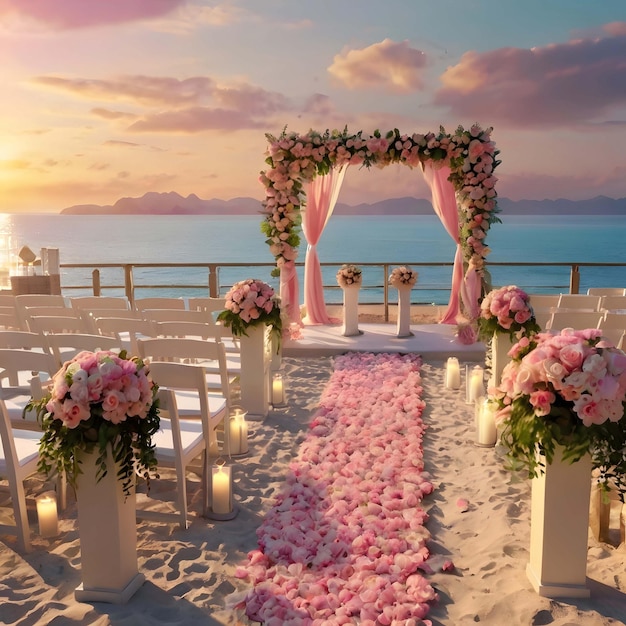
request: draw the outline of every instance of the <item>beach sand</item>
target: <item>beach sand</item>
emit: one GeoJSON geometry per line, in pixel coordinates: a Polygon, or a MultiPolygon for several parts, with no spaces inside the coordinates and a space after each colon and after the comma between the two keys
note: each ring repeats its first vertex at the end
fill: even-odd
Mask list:
{"type": "MultiPolygon", "coordinates": [[[[126,605],[77,603],[73,592],[80,582],[80,549],[74,497],[70,492],[68,507],[61,516],[59,537],[44,540],[37,534],[36,513],[32,509],[33,551],[28,554],[17,554],[13,537],[2,536],[0,544],[0,623],[21,625],[134,626],[157,624],[174,626],[249,624],[244,615],[227,608],[230,594],[247,590],[246,582],[235,578],[236,567],[245,563],[246,553],[256,547],[256,531],[285,480],[290,460],[295,456],[334,365],[331,357],[284,359],[282,368],[287,388],[287,407],[272,411],[262,423],[250,422],[250,454],[233,460],[237,517],[231,521],[215,522],[200,517],[199,478],[189,475],[191,526],[185,531],[175,524],[138,521],[138,562],[146,581],[126,605]]],[[[536,595],[525,574],[529,542],[530,484],[513,478],[502,466],[502,451],[497,448],[481,448],[474,445],[473,408],[465,403],[464,391],[443,389],[443,363],[429,362],[422,367],[427,431],[424,444],[426,470],[432,475],[435,491],[423,500],[430,517],[426,525],[432,536],[429,546],[436,559],[450,559],[455,569],[426,576],[440,596],[428,615],[433,624],[451,626],[480,623],[498,626],[505,625],[606,626],[626,623],[626,547],[596,542],[590,532],[588,570],[591,599],[553,600],[536,595]]],[[[149,500],[140,487],[139,504],[163,511],[175,488],[171,474],[164,473],[164,478],[153,482],[149,500]]],[[[35,494],[42,490],[41,479],[30,479],[27,492],[35,494]]]]}

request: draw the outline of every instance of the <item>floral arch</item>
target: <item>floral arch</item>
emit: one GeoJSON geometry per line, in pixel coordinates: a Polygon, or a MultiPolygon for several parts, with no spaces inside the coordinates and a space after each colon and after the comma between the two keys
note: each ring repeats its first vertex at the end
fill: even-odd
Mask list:
{"type": "Polygon", "coordinates": [[[309,243],[305,268],[305,303],[310,323],[326,323],[319,262],[315,248],[318,238],[333,210],[344,174],[349,165],[384,167],[394,163],[421,168],[431,189],[433,206],[449,235],[457,242],[449,307],[441,322],[455,324],[460,313],[470,320],[478,318],[480,299],[488,284],[485,260],[490,251],[486,244],[486,236],[492,223],[499,222],[494,171],[500,162],[496,159],[499,152],[491,138],[492,128],[483,129],[477,124],[466,130],[460,126],[450,135],[441,127],[438,133],[403,135],[396,128],[383,135],[377,130],[372,135],[335,131],[299,133],[285,131],[278,137],[266,135],[269,145],[266,155],[267,169],[260,174],[260,182],[265,186],[264,219],[261,227],[277,265],[272,275],[280,275],[280,291],[283,309],[289,322],[301,323],[297,274],[295,267],[304,215],[316,237],[310,237],[304,228],[309,243]]]}

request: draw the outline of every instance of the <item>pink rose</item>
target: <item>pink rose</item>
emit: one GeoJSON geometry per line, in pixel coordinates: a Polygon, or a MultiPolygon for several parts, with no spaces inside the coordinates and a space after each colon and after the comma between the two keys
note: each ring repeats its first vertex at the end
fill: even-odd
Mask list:
{"type": "MultiPolygon", "coordinates": [[[[63,421],[64,425],[71,429],[76,428],[80,422],[89,419],[91,414],[90,411],[89,406],[78,403],[71,399],[66,399],[62,405],[62,414],[59,418],[63,421]]],[[[55,417],[57,416],[55,412],[55,417]]]]}

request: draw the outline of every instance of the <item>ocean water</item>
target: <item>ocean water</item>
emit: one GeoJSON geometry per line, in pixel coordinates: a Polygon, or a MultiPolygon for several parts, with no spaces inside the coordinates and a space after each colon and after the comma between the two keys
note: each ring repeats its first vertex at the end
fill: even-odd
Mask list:
{"type": "MultiPolygon", "coordinates": [[[[277,284],[269,275],[273,261],[260,230],[261,216],[89,216],[0,214],[0,234],[6,257],[12,260],[21,246],[27,245],[38,254],[42,247],[59,248],[61,263],[252,263],[267,263],[267,267],[254,269],[253,276],[277,284]]],[[[442,304],[448,301],[451,267],[425,267],[422,263],[452,263],[456,247],[435,215],[429,216],[337,216],[331,218],[318,245],[318,255],[322,262],[337,265],[322,269],[327,302],[341,302],[341,293],[334,280],[337,266],[343,263],[372,263],[409,264],[420,272],[420,278],[412,296],[413,302],[442,304]]],[[[626,216],[549,216],[501,216],[504,223],[492,225],[487,241],[492,251],[487,261],[494,263],[626,263],[626,216]]],[[[568,290],[570,267],[489,267],[494,285],[515,284],[532,292],[556,293],[568,290]]],[[[168,268],[159,270],[139,269],[133,275],[142,295],[205,295],[189,289],[152,292],[141,288],[140,284],[207,284],[206,270],[168,268]]],[[[615,268],[581,267],[581,292],[592,286],[626,286],[626,266],[615,268]]],[[[362,302],[381,302],[382,269],[365,269],[362,302]]],[[[62,270],[62,285],[88,285],[91,281],[91,270],[62,270]]],[[[220,283],[223,291],[236,280],[251,276],[251,269],[220,269],[220,283]]],[[[124,276],[117,270],[102,270],[102,284],[122,284],[124,276]]],[[[304,263],[306,244],[303,236],[299,260],[304,263]]],[[[83,295],[76,290],[71,295],[83,295]]]]}

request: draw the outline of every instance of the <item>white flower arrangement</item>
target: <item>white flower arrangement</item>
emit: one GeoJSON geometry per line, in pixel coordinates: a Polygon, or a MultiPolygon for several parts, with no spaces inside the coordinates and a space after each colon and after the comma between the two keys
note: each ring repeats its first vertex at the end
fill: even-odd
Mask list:
{"type": "Polygon", "coordinates": [[[338,271],[336,276],[339,286],[343,288],[353,286],[359,286],[362,282],[362,270],[357,266],[350,264],[344,264],[338,271]]]}
{"type": "Polygon", "coordinates": [[[412,287],[416,284],[418,277],[418,272],[406,266],[401,266],[393,269],[389,277],[389,284],[394,288],[410,286],[412,287]]]}

